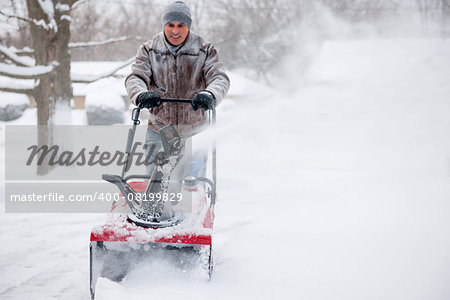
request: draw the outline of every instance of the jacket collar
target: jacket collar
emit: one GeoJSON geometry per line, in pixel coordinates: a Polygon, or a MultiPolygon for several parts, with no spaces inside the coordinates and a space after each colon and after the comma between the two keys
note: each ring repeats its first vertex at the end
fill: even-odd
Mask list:
{"type": "MultiPolygon", "coordinates": [[[[177,51],[177,56],[181,54],[194,55],[199,55],[200,48],[198,44],[198,35],[190,31],[188,36],[182,47],[177,51]]],[[[164,41],[165,37],[163,32],[158,33],[153,40],[152,47],[151,47],[155,52],[163,54],[169,54],[170,52],[166,45],[164,41]]]]}

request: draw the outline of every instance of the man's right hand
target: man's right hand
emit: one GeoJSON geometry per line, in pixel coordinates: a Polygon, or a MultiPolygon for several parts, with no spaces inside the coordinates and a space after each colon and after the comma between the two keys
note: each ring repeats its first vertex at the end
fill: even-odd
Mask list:
{"type": "Polygon", "coordinates": [[[150,109],[149,108],[159,107],[162,104],[160,95],[157,93],[153,91],[146,91],[148,92],[141,93],[138,97],[136,102],[139,107],[150,109]]]}

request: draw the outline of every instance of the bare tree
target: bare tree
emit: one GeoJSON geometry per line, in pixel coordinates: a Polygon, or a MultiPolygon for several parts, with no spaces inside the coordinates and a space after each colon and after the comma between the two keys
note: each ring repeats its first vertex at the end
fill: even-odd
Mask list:
{"type": "Polygon", "coordinates": [[[81,48],[73,49],[72,54],[72,60],[113,60],[123,61],[136,54],[136,51],[140,43],[151,38],[154,35],[161,30],[161,24],[160,17],[162,6],[156,5],[154,0],[114,2],[114,5],[108,2],[89,1],[73,10],[71,28],[72,40],[74,43],[89,40],[105,40],[112,36],[132,36],[135,38],[125,40],[119,43],[115,43],[106,45],[101,45],[89,48],[81,48]]]}
{"type": "MultiPolygon", "coordinates": [[[[38,127],[38,144],[52,146],[55,141],[53,125],[64,124],[70,124],[70,102],[73,97],[72,86],[72,80],[70,71],[71,57],[69,48],[78,48],[108,44],[130,38],[126,37],[104,41],[80,43],[70,43],[71,34],[70,29],[71,18],[70,14],[72,9],[83,0],[27,0],[26,4],[28,12],[28,16],[18,15],[10,15],[2,11],[0,13],[7,18],[19,20],[28,24],[31,33],[33,49],[18,50],[0,46],[0,76],[4,79],[14,79],[14,84],[7,80],[0,82],[0,91],[23,93],[33,96],[36,101],[37,109],[37,125],[46,125],[38,127]]],[[[113,74],[117,69],[94,78],[75,78],[76,82],[91,82],[113,74]]],[[[50,170],[49,164],[41,164],[38,169],[38,174],[47,174],[50,170]]],[[[132,63],[129,59],[126,64],[132,63]]]]}
{"type": "MultiPolygon", "coordinates": [[[[29,43],[30,39],[30,35],[27,24],[19,20],[15,19],[16,20],[9,20],[9,28],[15,28],[14,33],[18,34],[11,34],[10,30],[5,30],[0,38],[2,40],[2,44],[6,44],[9,45],[13,44],[20,48],[31,45],[29,43]],[[13,23],[13,26],[10,24],[13,23]]],[[[25,1],[17,1],[11,0],[9,1],[4,1],[3,5],[0,6],[0,9],[9,8],[13,15],[18,15],[21,10],[25,10],[25,1]]]]}
{"type": "Polygon", "coordinates": [[[75,1],[74,0],[56,1],[43,1],[27,0],[28,16],[34,22],[30,22],[30,26],[34,50],[34,58],[37,65],[50,65],[54,66],[50,72],[40,77],[39,83],[33,90],[37,105],[38,125],[53,125],[55,110],[57,106],[69,109],[71,100],[73,95],[72,91],[70,75],[70,62],[71,60],[69,51],[70,31],[70,10],[75,1]]]}
{"type": "MultiPolygon", "coordinates": [[[[43,0],[38,1],[32,0],[27,0],[26,4],[29,16],[7,15],[2,12],[3,15],[26,22],[30,27],[33,46],[32,57],[20,57],[14,52],[7,48],[2,47],[0,50],[5,61],[0,65],[0,75],[16,79],[34,80],[35,84],[25,87],[0,86],[0,90],[10,92],[25,93],[33,96],[36,101],[37,109],[37,125],[47,125],[47,129],[38,131],[38,145],[53,145],[54,140],[53,129],[56,107],[66,108],[70,111],[70,101],[72,97],[72,91],[70,75],[70,54],[68,50],[68,46],[70,39],[70,9],[76,0],[63,0],[59,1],[43,0]]],[[[38,174],[46,174],[49,170],[49,165],[43,164],[38,169],[38,174]]]]}

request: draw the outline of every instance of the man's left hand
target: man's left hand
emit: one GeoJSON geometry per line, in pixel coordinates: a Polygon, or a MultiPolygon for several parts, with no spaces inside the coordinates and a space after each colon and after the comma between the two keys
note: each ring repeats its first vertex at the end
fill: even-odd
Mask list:
{"type": "Polygon", "coordinates": [[[215,107],[216,101],[214,96],[211,92],[204,90],[195,95],[192,101],[191,106],[192,104],[192,108],[195,112],[199,107],[205,110],[213,109],[211,108],[215,107]]]}

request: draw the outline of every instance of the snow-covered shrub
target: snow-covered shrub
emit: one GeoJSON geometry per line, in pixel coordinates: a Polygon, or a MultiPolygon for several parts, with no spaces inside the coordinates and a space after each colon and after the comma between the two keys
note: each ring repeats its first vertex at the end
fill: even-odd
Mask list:
{"type": "Polygon", "coordinates": [[[0,121],[10,121],[18,118],[22,116],[23,112],[29,107],[29,100],[27,96],[23,94],[11,93],[0,92],[0,121]]]}
{"type": "Polygon", "coordinates": [[[101,92],[94,92],[86,94],[86,106],[87,120],[89,125],[108,125],[120,123],[124,123],[124,116],[125,104],[120,94],[114,93],[108,93],[108,91],[103,91],[101,92]]]}

